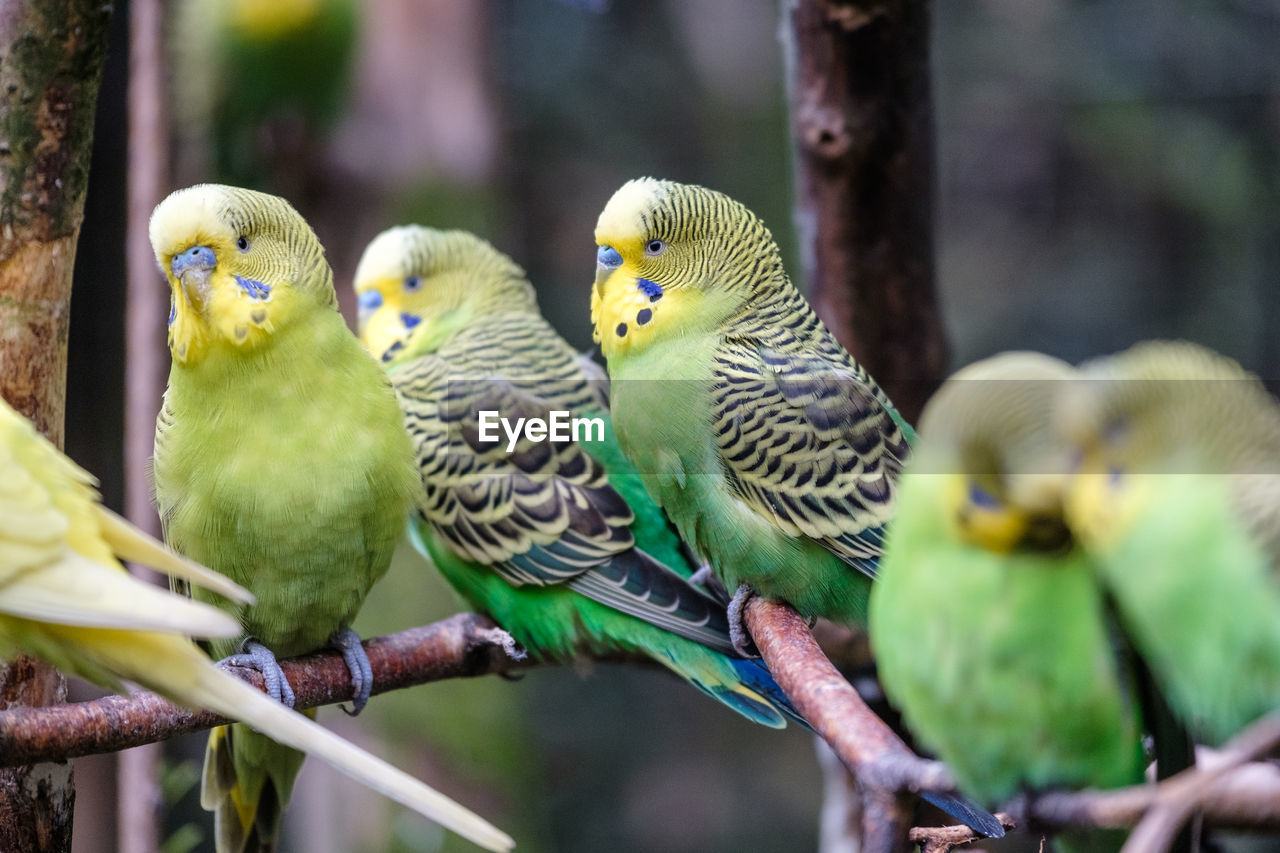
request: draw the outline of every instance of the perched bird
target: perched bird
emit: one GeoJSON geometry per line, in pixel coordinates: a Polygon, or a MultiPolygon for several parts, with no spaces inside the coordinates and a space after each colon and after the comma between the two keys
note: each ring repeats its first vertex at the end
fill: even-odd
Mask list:
{"type": "Polygon", "coordinates": [[[503,833],[431,789],[270,698],[238,678],[219,669],[186,635],[226,638],[241,633],[239,621],[216,607],[179,597],[130,576],[115,558],[125,557],[204,586],[237,603],[252,606],[254,598],[240,586],[173,553],[99,504],[93,479],[48,443],[28,422],[0,400],[0,656],[22,651],[42,657],[61,669],[117,690],[132,681],[193,708],[206,708],[244,722],[282,742],[317,755],[363,783],[443,823],[492,850],[508,850],[513,844],[503,833]]]}
{"type": "Polygon", "coordinates": [[[1078,374],[1067,363],[1035,353],[1006,353],[959,370],[930,400],[920,422],[920,438],[901,481],[898,507],[871,599],[869,629],[882,685],[912,731],[951,766],[963,791],[990,805],[1025,789],[1121,786],[1142,781],[1141,715],[1130,667],[1114,643],[1104,597],[1089,559],[1064,526],[1062,499],[1070,461],[1065,445],[1057,442],[1051,419],[1054,396],[1078,374]]]}
{"type": "MultiPolygon", "coordinates": [[[[730,626],[735,649],[746,645],[739,611],[751,591],[788,601],[802,614],[864,624],[868,594],[892,511],[896,480],[915,433],[868,374],[827,331],[785,273],[777,245],[763,223],[743,205],[708,188],[643,178],[628,182],[609,200],[596,225],[597,271],[591,300],[594,335],[608,361],[612,417],[619,444],[636,468],[648,492],[674,522],[682,538],[735,593],[730,626]]],[[[1001,823],[970,804],[948,795],[926,794],[926,799],[987,835],[1003,836],[1001,823]]]]}
{"type": "MultiPolygon", "coordinates": [[[[224,605],[239,618],[246,639],[240,659],[261,669],[273,694],[292,705],[292,693],[273,655],[292,656],[329,644],[341,650],[352,673],[358,712],[370,693],[371,670],[358,637],[349,627],[371,586],[385,572],[419,486],[395,397],[384,374],[349,331],[337,310],[332,275],[319,242],[303,218],[281,198],[227,186],[201,185],[173,193],[154,210],[150,230],[152,246],[173,293],[169,332],[172,367],[157,427],[154,466],[156,495],[168,544],[250,588],[258,600],[251,606],[224,605]]],[[[219,850],[272,847],[302,755],[243,725],[213,731],[206,758],[201,802],[216,813],[219,850]]],[[[490,846],[508,845],[506,837],[457,813],[425,812],[443,824],[490,846]]],[[[236,650],[234,641],[218,640],[210,648],[220,657],[236,650]]]]}
{"type": "Polygon", "coordinates": [[[747,718],[777,728],[793,710],[762,664],[736,656],[729,644],[723,606],[685,580],[692,567],[682,545],[619,451],[608,421],[607,405],[580,358],[540,315],[531,284],[517,265],[486,242],[466,232],[407,226],[384,231],[367,246],[356,272],[361,339],[386,364],[404,412],[404,423],[415,444],[425,498],[411,524],[411,540],[473,607],[492,616],[538,659],[567,660],[577,653],[632,653],[651,658],[747,718]],[[521,434],[515,444],[494,421],[487,432],[482,424],[486,412],[509,421],[563,417],[564,434],[541,442],[521,434]]]}
{"type": "Polygon", "coordinates": [[[1082,460],[1068,499],[1068,521],[1091,554],[1132,644],[1142,655],[1173,711],[1192,733],[1211,742],[1221,741],[1264,713],[1280,708],[1280,443],[1280,410],[1261,383],[1234,361],[1187,342],[1149,342],[1081,366],[1087,380],[1060,398],[1055,420],[1082,460]]]}
{"type": "Polygon", "coordinates": [[[765,225],[743,205],[707,188],[642,178],[625,184],[607,203],[596,226],[597,268],[592,297],[594,335],[609,363],[612,414],[620,445],[639,471],[650,494],[672,518],[685,541],[709,563],[729,590],[746,584],[762,595],[786,600],[802,614],[862,624],[870,585],[893,507],[895,482],[914,433],[878,386],[829,333],[785,274],[778,249],[765,225]]]}
{"type": "MultiPolygon", "coordinates": [[[[652,659],[753,721],[778,728],[795,711],[762,664],[739,657],[732,648],[723,606],[687,581],[694,563],[664,514],[645,493],[641,478],[616,444],[606,405],[583,362],[543,319],[523,270],[488,244],[470,234],[407,226],[382,233],[367,247],[356,274],[362,340],[386,362],[416,445],[426,498],[411,526],[411,538],[469,603],[492,616],[537,657],[563,660],[578,651],[638,653],[652,659]],[[600,432],[536,441],[523,432],[511,448],[506,433],[481,433],[481,413],[550,421],[556,411],[582,418],[600,418],[600,432]]],[[[956,797],[930,794],[927,799],[990,835],[1003,833],[998,821],[956,797]]]]}
{"type": "Polygon", "coordinates": [[[207,161],[195,170],[232,183],[300,185],[305,190],[311,173],[318,173],[322,147],[342,111],[350,86],[360,27],[361,6],[353,0],[181,0],[173,5],[169,38],[170,62],[184,73],[173,75],[172,106],[182,144],[179,152],[207,161]]]}

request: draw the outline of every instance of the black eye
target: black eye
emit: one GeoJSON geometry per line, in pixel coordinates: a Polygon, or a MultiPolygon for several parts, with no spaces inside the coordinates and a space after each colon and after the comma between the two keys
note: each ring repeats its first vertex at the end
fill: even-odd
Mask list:
{"type": "Polygon", "coordinates": [[[645,245],[645,253],[650,256],[655,256],[660,254],[666,249],[666,245],[662,240],[654,239],[645,245]]]}
{"type": "Polygon", "coordinates": [[[405,278],[404,283],[404,288],[406,292],[416,292],[421,288],[422,280],[417,276],[410,276],[405,278]]]}
{"type": "Polygon", "coordinates": [[[240,252],[248,252],[250,245],[250,243],[247,237],[242,235],[238,239],[236,244],[237,248],[240,252]]]}

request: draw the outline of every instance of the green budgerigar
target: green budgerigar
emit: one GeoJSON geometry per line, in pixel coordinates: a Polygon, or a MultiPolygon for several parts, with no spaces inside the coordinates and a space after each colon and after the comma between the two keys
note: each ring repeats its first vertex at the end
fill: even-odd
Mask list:
{"type": "Polygon", "coordinates": [[[642,178],[625,184],[607,203],[596,226],[597,270],[592,296],[594,335],[608,361],[613,417],[620,444],[640,472],[649,491],[730,590],[746,584],[762,595],[786,600],[805,615],[863,623],[868,593],[892,510],[896,479],[914,434],[878,386],[829,333],[785,273],[777,245],[763,223],[743,205],[709,188],[642,178]]]}
{"type": "Polygon", "coordinates": [[[213,663],[187,635],[210,638],[239,636],[242,627],[232,613],[157,588],[129,574],[116,558],[127,558],[226,596],[225,601],[253,604],[253,595],[235,583],[171,551],[99,504],[93,478],[60,453],[21,416],[0,399],[0,657],[20,650],[46,659],[60,669],[117,690],[126,690],[126,681],[140,684],[186,706],[213,710],[322,759],[369,787],[454,827],[491,850],[510,849],[509,837],[432,789],[288,708],[213,663]]]}
{"type": "MultiPolygon", "coordinates": [[[[613,421],[619,444],[639,472],[647,490],[675,524],[681,536],[735,595],[731,623],[737,649],[746,643],[738,612],[750,591],[789,602],[802,614],[864,624],[868,596],[893,508],[896,480],[915,434],[875,382],[824,327],[785,272],[778,247],[760,218],[731,198],[703,187],[650,179],[628,181],[607,203],[596,225],[597,267],[591,301],[594,336],[608,361],[613,421]]],[[[1004,834],[997,820],[948,797],[928,795],[929,800],[989,835],[1004,834]]]]}
{"type": "MultiPolygon", "coordinates": [[[[357,711],[369,694],[371,671],[358,638],[349,627],[372,584],[386,571],[419,487],[410,444],[399,422],[399,408],[385,375],[350,333],[337,309],[331,272],[320,244],[303,218],[284,199],[234,187],[202,185],[175,192],[156,208],[149,228],[153,249],[173,292],[168,336],[173,363],[157,427],[154,466],[156,495],[168,543],[181,553],[219,571],[250,589],[258,600],[250,607],[228,606],[244,625],[244,659],[261,668],[273,694],[291,704],[293,696],[273,655],[292,656],[330,645],[343,651],[355,685],[357,711]]],[[[201,803],[216,813],[219,851],[272,848],[302,755],[238,724],[211,733],[206,761],[201,803]]],[[[210,644],[219,657],[236,651],[235,639],[210,644]]]]}
{"type": "Polygon", "coordinates": [[[1144,767],[1139,703],[1129,665],[1116,651],[1103,594],[1089,559],[1066,528],[1061,504],[1070,462],[1066,446],[1057,441],[1051,420],[1054,397],[1078,375],[1067,363],[1035,353],[1007,353],[969,366],[949,379],[928,403],[920,423],[920,438],[901,481],[897,511],[871,598],[869,627],[882,685],[910,728],[954,770],[962,790],[991,805],[1025,789],[1111,787],[1140,782],[1144,767]]]}
{"type": "Polygon", "coordinates": [[[1165,694],[1170,708],[1193,734],[1217,743],[1280,703],[1280,409],[1260,381],[1234,361],[1187,342],[1149,342],[1081,366],[1086,380],[1061,397],[1055,421],[1083,461],[1067,502],[1069,523],[1088,549],[1113,600],[1121,624],[1165,694]]]}
{"type": "Polygon", "coordinates": [[[520,267],[485,241],[465,232],[406,225],[383,232],[369,244],[355,273],[362,341],[386,364],[404,412],[404,423],[416,446],[425,498],[411,524],[411,539],[470,605],[494,618],[537,658],[564,661],[579,653],[638,653],[657,661],[704,692],[757,723],[781,728],[793,710],[762,664],[736,656],[729,643],[723,605],[686,581],[692,565],[681,543],[616,447],[600,382],[592,382],[588,366],[540,315],[533,290],[520,267]],[[541,440],[531,431],[507,432],[519,419],[543,421],[541,440]]]}

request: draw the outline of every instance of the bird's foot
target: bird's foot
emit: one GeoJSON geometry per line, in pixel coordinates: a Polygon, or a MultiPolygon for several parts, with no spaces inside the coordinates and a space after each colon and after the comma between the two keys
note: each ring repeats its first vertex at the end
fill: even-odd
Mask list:
{"type": "Polygon", "coordinates": [[[267,647],[257,640],[250,638],[245,640],[239,653],[224,658],[219,664],[226,666],[241,666],[255,669],[262,673],[267,693],[274,699],[289,708],[293,708],[295,704],[295,695],[274,653],[267,647]]]}
{"type": "Polygon", "coordinates": [[[359,636],[353,629],[347,627],[334,632],[329,638],[328,645],[341,653],[350,675],[353,691],[352,707],[349,711],[345,705],[339,706],[343,712],[352,717],[356,716],[364,709],[371,694],[373,683],[373,675],[372,668],[359,636]]]}
{"type": "Polygon", "coordinates": [[[745,658],[759,658],[760,654],[745,625],[745,607],[752,597],[756,595],[754,589],[746,584],[741,584],[735,592],[727,607],[726,615],[728,619],[730,640],[735,650],[745,658]]]}
{"type": "Polygon", "coordinates": [[[507,631],[499,627],[495,627],[478,632],[482,639],[493,645],[500,646],[504,652],[511,660],[518,661],[526,659],[528,655],[507,631]]]}
{"type": "Polygon", "coordinates": [[[713,577],[711,566],[709,562],[704,562],[689,578],[690,584],[706,586],[710,582],[713,577]]]}
{"type": "Polygon", "coordinates": [[[731,599],[728,592],[719,578],[715,574],[709,562],[704,561],[696,571],[688,577],[690,584],[701,586],[706,593],[721,603],[726,604],[731,599]]]}

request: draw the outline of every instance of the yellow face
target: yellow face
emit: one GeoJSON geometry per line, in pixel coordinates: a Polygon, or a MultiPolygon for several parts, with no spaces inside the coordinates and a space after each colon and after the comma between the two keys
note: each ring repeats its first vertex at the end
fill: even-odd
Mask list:
{"type": "Polygon", "coordinates": [[[1057,475],[1017,474],[1000,477],[950,474],[946,481],[943,504],[954,535],[962,541],[1003,555],[1018,550],[1056,552],[1068,547],[1071,538],[1061,512],[1063,479],[1057,475]]]}
{"type": "Polygon", "coordinates": [[[232,28],[245,37],[257,40],[269,40],[279,38],[308,25],[314,20],[321,10],[320,0],[273,0],[267,3],[260,0],[232,0],[229,18],[232,28]]]}
{"type": "Polygon", "coordinates": [[[728,293],[707,286],[711,264],[706,247],[690,234],[656,226],[650,212],[662,203],[668,185],[653,180],[636,180],[624,185],[609,201],[599,219],[596,230],[597,266],[591,301],[593,336],[607,359],[642,350],[661,338],[687,333],[724,315],[735,299],[728,293]]]}
{"type": "Polygon", "coordinates": [[[367,247],[358,265],[354,283],[358,304],[358,333],[365,347],[385,364],[433,352],[486,312],[536,310],[532,289],[515,263],[478,237],[462,231],[445,231],[413,225],[392,228],[378,235],[367,247]]]}
{"type": "Polygon", "coordinates": [[[280,324],[286,322],[299,303],[299,285],[306,284],[322,299],[332,299],[331,277],[321,248],[305,222],[287,203],[275,197],[218,185],[201,185],[172,193],[153,213],[150,230],[153,249],[172,291],[168,342],[175,361],[196,364],[217,346],[247,351],[260,347],[280,324]]]}

